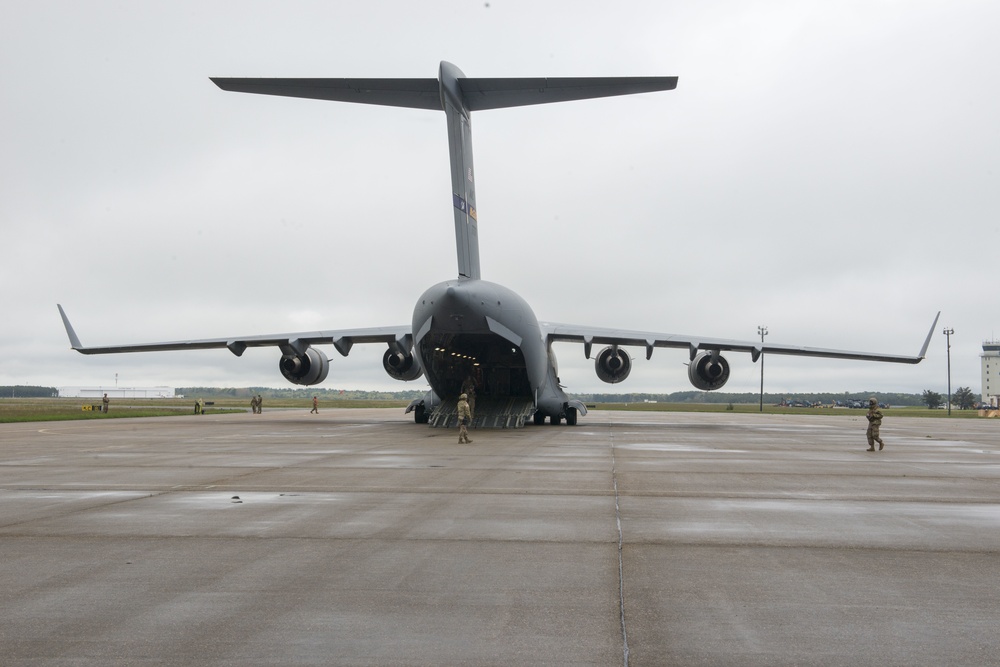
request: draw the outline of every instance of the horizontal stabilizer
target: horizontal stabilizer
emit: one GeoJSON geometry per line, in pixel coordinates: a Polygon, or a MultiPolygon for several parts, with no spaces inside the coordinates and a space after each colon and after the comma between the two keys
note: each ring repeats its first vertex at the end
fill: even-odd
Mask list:
{"type": "MultiPolygon", "coordinates": [[[[670,90],[676,89],[678,77],[584,77],[562,78],[472,78],[458,77],[457,82],[467,111],[485,110],[670,90]]],[[[426,78],[363,79],[349,78],[225,78],[213,77],[212,81],[225,91],[434,110],[444,110],[439,80],[426,78]]]]}
{"type": "Polygon", "coordinates": [[[462,78],[458,82],[468,109],[473,111],[522,106],[670,90],[676,89],[678,77],[581,77],[577,78],[462,78]]]}
{"type": "Polygon", "coordinates": [[[237,92],[344,102],[434,110],[442,110],[438,79],[427,78],[401,79],[295,78],[222,78],[212,77],[212,81],[223,90],[237,92]]]}

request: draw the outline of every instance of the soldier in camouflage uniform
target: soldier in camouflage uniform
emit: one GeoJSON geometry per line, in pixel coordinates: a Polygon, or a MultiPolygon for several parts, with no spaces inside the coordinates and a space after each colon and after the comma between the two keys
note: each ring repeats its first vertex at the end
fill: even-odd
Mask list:
{"type": "Polygon", "coordinates": [[[476,383],[472,375],[468,375],[463,383],[461,391],[466,395],[470,410],[470,414],[474,415],[476,399],[476,383]]]}
{"type": "Polygon", "coordinates": [[[468,438],[467,426],[471,421],[471,411],[467,400],[468,396],[464,393],[460,395],[457,407],[457,413],[459,424],[459,444],[467,443],[471,445],[472,441],[468,438]]]}
{"type": "Polygon", "coordinates": [[[880,437],[880,427],[883,417],[876,398],[873,397],[869,399],[869,409],[866,416],[869,422],[867,433],[867,438],[869,445],[868,451],[875,451],[874,446],[875,442],[879,443],[879,450],[884,449],[884,443],[880,437]]]}

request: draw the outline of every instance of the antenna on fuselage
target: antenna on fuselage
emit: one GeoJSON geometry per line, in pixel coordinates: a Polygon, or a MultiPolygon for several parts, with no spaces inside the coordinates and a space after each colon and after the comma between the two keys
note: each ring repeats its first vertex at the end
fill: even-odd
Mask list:
{"type": "Polygon", "coordinates": [[[229,91],[446,111],[459,277],[480,279],[479,246],[471,136],[471,111],[483,110],[676,89],[678,77],[499,78],[468,78],[453,64],[441,61],[438,79],[307,79],[211,78],[220,88],[229,91]]]}

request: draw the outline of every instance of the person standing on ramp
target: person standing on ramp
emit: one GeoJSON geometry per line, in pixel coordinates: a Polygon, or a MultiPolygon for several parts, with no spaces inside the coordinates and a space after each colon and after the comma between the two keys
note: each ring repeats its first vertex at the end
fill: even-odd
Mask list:
{"type": "Polygon", "coordinates": [[[457,413],[459,425],[459,444],[471,444],[472,442],[468,437],[467,427],[471,422],[472,417],[467,395],[464,393],[459,396],[457,407],[457,413]]]}

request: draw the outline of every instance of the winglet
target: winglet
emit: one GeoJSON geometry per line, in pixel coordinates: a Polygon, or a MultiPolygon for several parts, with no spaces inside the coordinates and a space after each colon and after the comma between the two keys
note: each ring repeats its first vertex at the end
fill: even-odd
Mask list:
{"type": "Polygon", "coordinates": [[[78,351],[84,347],[80,341],[71,324],[62,306],[57,304],[58,309],[68,336],[71,344],[71,348],[78,351]]]}
{"type": "Polygon", "coordinates": [[[924,359],[936,326],[940,315],[940,311],[938,311],[932,324],[918,356],[918,360],[924,359]]]}

